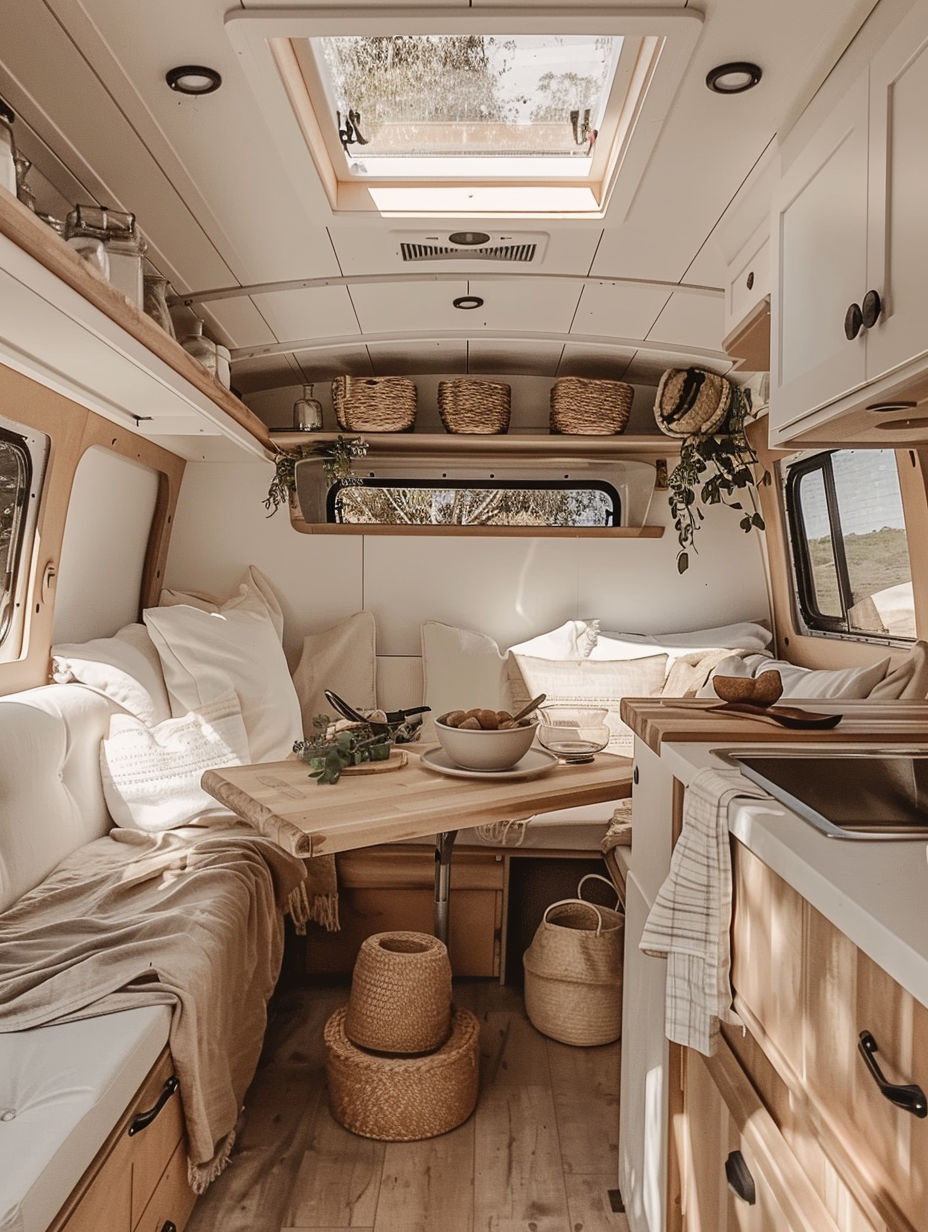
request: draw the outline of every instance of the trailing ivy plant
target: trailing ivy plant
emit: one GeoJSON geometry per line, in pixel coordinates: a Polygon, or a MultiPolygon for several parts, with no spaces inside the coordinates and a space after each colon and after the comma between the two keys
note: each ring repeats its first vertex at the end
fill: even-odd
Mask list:
{"type": "Polygon", "coordinates": [[[368,762],[388,759],[393,743],[393,738],[374,731],[368,724],[357,724],[339,729],[332,724],[328,715],[322,714],[313,716],[313,733],[308,739],[294,743],[293,752],[310,767],[309,776],[316,779],[318,785],[338,783],[344,768],[368,762]]]}
{"type": "Polygon", "coordinates": [[[296,463],[304,458],[321,457],[324,476],[329,487],[338,481],[344,486],[359,486],[363,481],[352,473],[353,459],[367,455],[369,445],[362,437],[347,437],[340,435],[331,441],[319,441],[303,444],[293,449],[278,449],[275,460],[275,473],[263,503],[270,517],[283,505],[287,505],[296,489],[295,472],[296,463]]]}
{"type": "Polygon", "coordinates": [[[682,439],[679,462],[668,477],[669,502],[678,539],[677,570],[682,575],[689,567],[689,550],[695,551],[695,534],[705,517],[700,505],[724,504],[741,513],[740,526],[747,534],[753,529],[764,530],[765,524],[756,502],[756,486],[770,484],[770,473],[765,469],[759,478],[754,477],[759,460],[745,433],[745,423],[752,410],[751,391],[732,385],[731,405],[727,416],[720,430],[706,435],[694,434],[682,439]],[[745,507],[745,498],[751,507],[745,507]]]}

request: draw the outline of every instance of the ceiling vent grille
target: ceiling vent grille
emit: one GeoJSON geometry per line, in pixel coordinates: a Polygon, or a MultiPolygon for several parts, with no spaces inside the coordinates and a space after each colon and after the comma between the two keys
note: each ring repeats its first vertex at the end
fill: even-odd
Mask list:
{"type": "Polygon", "coordinates": [[[513,244],[488,247],[453,247],[430,244],[410,243],[404,242],[400,245],[403,262],[411,262],[454,259],[528,263],[534,260],[538,247],[536,243],[513,244]]]}

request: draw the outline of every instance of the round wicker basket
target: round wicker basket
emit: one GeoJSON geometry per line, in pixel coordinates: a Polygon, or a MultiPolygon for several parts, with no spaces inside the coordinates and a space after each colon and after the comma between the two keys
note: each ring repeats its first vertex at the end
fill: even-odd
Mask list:
{"type": "Polygon", "coordinates": [[[624,918],[622,913],[576,899],[553,903],[546,911],[523,960],[525,975],[524,991],[526,1011],[532,1024],[545,1035],[564,1043],[581,1046],[592,1046],[610,1043],[621,1036],[622,992],[622,952],[624,936],[624,918]]]}
{"type": "Polygon", "coordinates": [[[351,990],[345,1021],[345,1033],[352,1042],[362,1048],[391,1053],[423,1053],[437,1048],[448,1038],[451,1027],[451,971],[446,945],[434,936],[418,932],[398,931],[375,934],[362,942],[353,971],[351,990]]]}
{"type": "Polygon", "coordinates": [[[384,1141],[412,1141],[437,1136],[459,1126],[475,1108],[478,1092],[479,1048],[479,1023],[473,1013],[456,1007],[452,1010],[452,1032],[442,1048],[421,1057],[376,1056],[358,1048],[344,1035],[345,1006],[330,1016],[324,1031],[329,1098],[332,1115],[344,1127],[361,1136],[384,1141]]]}
{"type": "Polygon", "coordinates": [[[665,434],[676,437],[707,436],[722,428],[731,407],[732,385],[724,376],[696,367],[684,369],[671,369],[664,372],[658,386],[654,408],[656,423],[665,434]]]}
{"type": "Polygon", "coordinates": [[[343,430],[361,432],[394,432],[411,431],[415,424],[417,405],[417,388],[413,381],[400,377],[360,378],[341,376],[332,381],[332,401],[338,426],[343,430]]]}
{"type": "Polygon", "coordinates": [[[438,408],[442,423],[448,433],[467,434],[505,434],[509,427],[511,403],[511,387],[506,384],[464,378],[440,381],[438,387],[438,408]]]}
{"type": "Polygon", "coordinates": [[[632,387],[624,382],[570,377],[565,377],[555,381],[550,393],[550,431],[555,434],[608,435],[622,433],[628,423],[633,397],[632,387]]]}

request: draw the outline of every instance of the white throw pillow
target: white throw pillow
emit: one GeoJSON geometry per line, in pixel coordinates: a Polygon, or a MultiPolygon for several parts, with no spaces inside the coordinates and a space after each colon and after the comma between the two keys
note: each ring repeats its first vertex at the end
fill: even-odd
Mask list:
{"type": "Polygon", "coordinates": [[[284,620],[281,606],[276,594],[267,578],[252,564],[246,570],[234,595],[224,601],[212,595],[199,591],[185,592],[167,589],[161,591],[159,605],[164,607],[181,605],[195,607],[205,611],[225,611],[234,608],[248,608],[252,610],[267,610],[281,641],[283,637],[284,620]]]}
{"type": "Polygon", "coordinates": [[[599,635],[599,622],[595,620],[570,620],[555,629],[510,647],[509,654],[518,654],[547,659],[580,659],[588,657],[595,646],[599,635]]]}
{"type": "Polygon", "coordinates": [[[612,734],[608,748],[610,752],[631,757],[633,749],[633,732],[619,717],[620,702],[625,697],[655,696],[660,692],[666,674],[667,656],[663,654],[627,660],[597,661],[590,659],[556,661],[517,654],[516,660],[530,696],[545,693],[547,705],[603,708],[608,711],[606,722],[612,734]]]}
{"type": "Polygon", "coordinates": [[[772,635],[764,625],[754,622],[742,622],[734,624],[684,633],[637,634],[601,631],[589,657],[595,659],[624,659],[648,655],[657,650],[666,650],[672,661],[682,653],[719,648],[759,652],[766,651],[772,640],[772,635]]]}
{"type": "Polygon", "coordinates": [[[338,718],[323,694],[327,688],[356,708],[373,709],[376,705],[376,650],[374,617],[370,611],[360,611],[335,626],[320,633],[309,634],[304,639],[302,656],[292,677],[301,708],[304,733],[311,734],[313,717],[318,714],[327,714],[334,719],[338,718]]]}
{"type": "Polygon", "coordinates": [[[302,733],[300,706],[271,612],[256,601],[243,606],[237,598],[216,613],[184,605],[146,609],[143,616],[160,656],[173,713],[176,717],[201,708],[232,688],[237,693],[248,739],[251,762],[283,760],[302,733]]]}
{"type": "Polygon", "coordinates": [[[435,621],[425,621],[421,627],[424,704],[431,706],[431,713],[425,714],[422,729],[422,740],[435,740],[434,718],[453,709],[469,709],[477,706],[489,709],[509,709],[510,703],[506,672],[506,658],[493,638],[478,632],[446,625],[435,621]]]}
{"type": "Polygon", "coordinates": [[[118,631],[114,637],[96,639],[80,644],[60,644],[52,647],[52,675],[57,683],[79,682],[101,692],[148,725],[153,725],[171,717],[171,708],[157,653],[143,625],[129,625],[118,631]]]}
{"type": "Polygon", "coordinates": [[[869,697],[872,691],[886,677],[890,662],[887,658],[865,667],[838,669],[808,669],[786,661],[773,660],[761,655],[743,657],[732,657],[719,663],[704,688],[700,690],[698,696],[716,697],[712,679],[715,675],[745,677],[756,677],[768,670],[779,670],[783,686],[782,698],[799,699],[831,698],[860,699],[869,697]]]}
{"type": "Polygon", "coordinates": [[[156,833],[188,824],[205,814],[225,810],[199,786],[204,770],[243,763],[248,755],[247,737],[235,691],[231,691],[184,717],[168,719],[151,728],[133,716],[116,714],[111,718],[109,735],[101,744],[101,772],[104,794],[109,812],[117,826],[156,833]]]}

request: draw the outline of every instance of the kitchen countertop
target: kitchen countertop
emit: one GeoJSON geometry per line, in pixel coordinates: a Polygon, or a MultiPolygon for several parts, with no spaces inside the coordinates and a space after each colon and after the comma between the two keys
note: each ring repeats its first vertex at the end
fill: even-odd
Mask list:
{"type": "MultiPolygon", "coordinates": [[[[753,800],[732,801],[729,811],[729,831],[781,877],[923,1005],[928,1006],[928,848],[924,839],[899,841],[853,841],[827,838],[790,810],[771,799],[753,800]]],[[[725,767],[712,751],[734,742],[712,737],[711,742],[663,741],[659,752],[669,771],[685,785],[701,767],[725,767]]],[[[803,752],[828,751],[828,743],[807,739],[796,745],[803,752]]],[[[756,743],[739,739],[739,750],[769,744],[765,736],[756,743]]],[[[861,748],[873,748],[873,740],[859,743],[861,748]]],[[[782,752],[784,745],[779,740],[776,747],[782,752]]]]}

